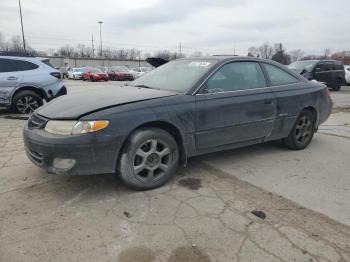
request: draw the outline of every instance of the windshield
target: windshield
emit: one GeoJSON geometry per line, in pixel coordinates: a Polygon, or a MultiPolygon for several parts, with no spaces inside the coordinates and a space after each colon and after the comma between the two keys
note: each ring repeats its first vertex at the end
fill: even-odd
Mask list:
{"type": "Polygon", "coordinates": [[[301,61],[298,61],[293,63],[288,66],[291,69],[301,70],[310,68],[314,66],[318,61],[316,60],[305,60],[301,61]]]}
{"type": "Polygon", "coordinates": [[[114,71],[119,72],[129,72],[129,71],[126,67],[118,66],[116,67],[114,67],[110,68],[114,71]]]}
{"type": "Polygon", "coordinates": [[[185,59],[183,60],[175,60],[171,62],[165,64],[153,70],[141,77],[132,82],[132,85],[137,86],[139,85],[162,90],[168,90],[173,91],[177,93],[185,93],[218,61],[214,59],[196,60],[191,60],[185,59]]]}
{"type": "Polygon", "coordinates": [[[152,68],[148,67],[142,67],[139,69],[143,72],[147,72],[152,71],[152,68]]]}
{"type": "Polygon", "coordinates": [[[73,72],[81,72],[84,71],[80,68],[75,68],[74,67],[73,72]]]}
{"type": "Polygon", "coordinates": [[[94,73],[96,74],[97,73],[103,73],[102,70],[98,69],[93,69],[89,72],[94,73]]]}

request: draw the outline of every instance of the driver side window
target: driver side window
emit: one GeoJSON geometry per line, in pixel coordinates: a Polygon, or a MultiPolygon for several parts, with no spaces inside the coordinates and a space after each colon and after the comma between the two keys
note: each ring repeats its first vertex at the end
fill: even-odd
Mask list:
{"type": "Polygon", "coordinates": [[[210,77],[206,84],[205,93],[211,93],[226,92],[243,90],[259,88],[263,88],[267,86],[266,80],[259,64],[255,62],[234,62],[225,65],[220,68],[215,74],[210,77]]]}

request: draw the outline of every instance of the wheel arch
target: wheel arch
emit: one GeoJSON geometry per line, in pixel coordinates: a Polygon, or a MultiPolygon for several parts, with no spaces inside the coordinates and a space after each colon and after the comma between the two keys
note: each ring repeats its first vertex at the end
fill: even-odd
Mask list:
{"type": "Polygon", "coordinates": [[[308,107],[304,107],[302,111],[300,113],[303,111],[308,111],[312,113],[315,119],[315,120],[317,124],[318,118],[318,113],[316,109],[314,108],[316,107],[310,106],[306,106],[308,107]]]}
{"type": "Polygon", "coordinates": [[[11,104],[13,103],[13,99],[17,93],[18,94],[19,92],[26,91],[30,91],[34,92],[40,96],[44,101],[45,99],[46,101],[47,97],[44,91],[39,88],[31,86],[24,86],[22,87],[21,87],[15,90],[15,91],[12,95],[11,100],[11,104]]]}

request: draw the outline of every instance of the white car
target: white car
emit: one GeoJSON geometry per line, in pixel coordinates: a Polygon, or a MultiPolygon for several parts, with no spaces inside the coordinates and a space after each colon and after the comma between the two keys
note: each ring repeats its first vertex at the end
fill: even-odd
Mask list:
{"type": "Polygon", "coordinates": [[[68,79],[74,79],[74,80],[78,79],[82,79],[83,69],[81,68],[72,68],[68,70],[68,79]]]}
{"type": "Polygon", "coordinates": [[[130,72],[131,70],[134,77],[135,78],[137,78],[143,75],[148,72],[152,71],[154,69],[150,67],[138,67],[131,69],[130,72]]]}
{"type": "Polygon", "coordinates": [[[347,85],[350,85],[350,65],[344,65],[345,73],[345,80],[347,85]]]}

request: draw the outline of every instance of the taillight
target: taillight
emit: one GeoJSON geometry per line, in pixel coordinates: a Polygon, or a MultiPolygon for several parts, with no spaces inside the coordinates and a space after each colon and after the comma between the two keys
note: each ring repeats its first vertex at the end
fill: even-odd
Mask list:
{"type": "Polygon", "coordinates": [[[52,72],[49,74],[59,79],[61,79],[61,73],[57,72],[52,72]]]}
{"type": "Polygon", "coordinates": [[[326,86],[325,91],[325,95],[330,98],[331,96],[328,86],[327,88],[326,86]]]}

